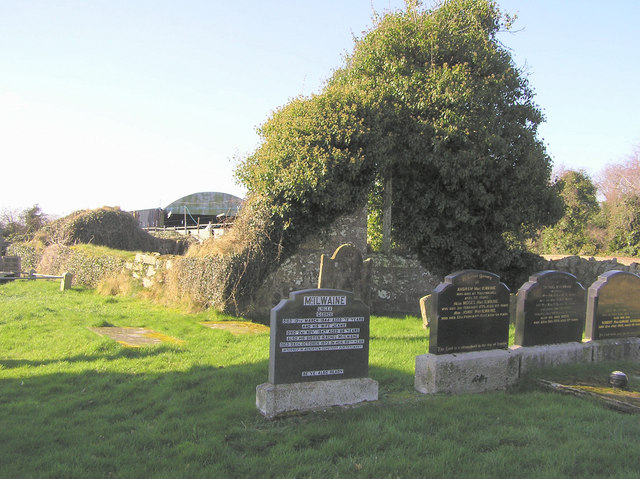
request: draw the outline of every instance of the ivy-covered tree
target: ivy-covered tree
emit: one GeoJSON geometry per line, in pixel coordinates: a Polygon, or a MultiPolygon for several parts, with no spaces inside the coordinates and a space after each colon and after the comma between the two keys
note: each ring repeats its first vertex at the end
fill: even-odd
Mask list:
{"type": "Polygon", "coordinates": [[[550,160],[536,134],[543,115],[534,103],[532,90],[497,37],[501,29],[509,27],[511,18],[502,15],[494,2],[477,0],[451,0],[433,12],[421,10],[416,2],[408,2],[407,11],[385,16],[356,46],[345,67],[336,72],[329,85],[348,85],[358,92],[367,131],[366,143],[363,147],[367,159],[375,164],[379,184],[392,185],[392,233],[394,241],[415,252],[427,267],[445,272],[459,268],[479,267],[500,271],[513,261],[523,241],[534,236],[539,225],[552,223],[561,213],[561,206],[549,184],[550,160]]]}
{"type": "Polygon", "coordinates": [[[609,207],[609,221],[608,228],[610,240],[608,245],[611,252],[630,256],[640,256],[640,194],[629,193],[617,199],[615,203],[609,207]]]}
{"type": "MultiPolygon", "coordinates": [[[[380,16],[371,30],[356,42],[355,48],[319,94],[294,100],[275,112],[259,131],[263,140],[257,150],[238,165],[236,176],[249,192],[249,206],[241,216],[253,215],[261,221],[240,218],[240,223],[256,234],[247,234],[246,265],[255,260],[271,267],[294,250],[299,241],[342,214],[364,206],[373,191],[390,199],[392,242],[414,252],[430,270],[445,273],[461,268],[484,268],[499,272],[512,266],[525,239],[532,237],[541,226],[552,223],[562,212],[555,192],[549,184],[550,160],[536,134],[542,117],[527,81],[514,64],[508,50],[500,44],[497,34],[511,23],[491,0],[448,0],[435,10],[424,9],[415,1],[408,1],[406,10],[380,16]]],[[[369,205],[382,209],[390,203],[374,196],[369,205]]],[[[266,267],[253,270],[252,283],[268,272],[266,267]]],[[[228,280],[242,289],[242,278],[228,280]]],[[[375,210],[374,217],[390,217],[375,210]]]]}
{"type": "Polygon", "coordinates": [[[541,233],[541,248],[543,253],[580,254],[594,254],[598,252],[598,245],[589,232],[600,211],[600,207],[597,198],[597,189],[590,177],[584,170],[577,171],[569,170],[562,173],[555,184],[558,192],[564,203],[564,216],[553,226],[545,228],[541,233]]]}

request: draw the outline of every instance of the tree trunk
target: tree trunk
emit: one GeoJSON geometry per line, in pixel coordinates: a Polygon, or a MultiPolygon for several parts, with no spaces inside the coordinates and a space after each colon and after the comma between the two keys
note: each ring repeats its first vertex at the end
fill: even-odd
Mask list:
{"type": "Polygon", "coordinates": [[[391,251],[391,240],[392,206],[392,175],[390,170],[385,177],[384,183],[383,204],[383,213],[382,250],[385,254],[389,254],[391,251]]]}

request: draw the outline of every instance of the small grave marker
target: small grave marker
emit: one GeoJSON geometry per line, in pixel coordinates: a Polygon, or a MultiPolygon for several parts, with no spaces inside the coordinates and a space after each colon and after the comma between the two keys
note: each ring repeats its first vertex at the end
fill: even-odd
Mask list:
{"type": "Polygon", "coordinates": [[[577,280],[575,276],[565,272],[548,270],[533,274],[517,293],[517,302],[515,344],[522,346],[531,346],[581,341],[584,327],[586,290],[577,280]]]}
{"type": "Polygon", "coordinates": [[[168,342],[176,344],[184,344],[183,340],[177,339],[156,331],[148,329],[131,327],[117,327],[109,326],[107,327],[95,327],[89,329],[99,335],[108,337],[127,347],[139,347],[153,345],[168,342]]]}
{"type": "Polygon", "coordinates": [[[597,281],[592,284],[588,291],[585,338],[590,340],[609,339],[640,336],[640,277],[631,273],[620,271],[609,271],[599,276],[597,281]]]}
{"type": "Polygon", "coordinates": [[[244,321],[224,321],[222,322],[206,322],[200,323],[209,328],[224,330],[236,335],[241,334],[255,334],[268,332],[270,327],[255,323],[244,321]]]}
{"type": "Polygon", "coordinates": [[[510,315],[509,311],[510,291],[496,274],[479,270],[465,270],[448,275],[445,279],[432,293],[430,317],[430,337],[429,354],[446,354],[495,349],[506,349],[508,345],[509,321],[510,315]]]}

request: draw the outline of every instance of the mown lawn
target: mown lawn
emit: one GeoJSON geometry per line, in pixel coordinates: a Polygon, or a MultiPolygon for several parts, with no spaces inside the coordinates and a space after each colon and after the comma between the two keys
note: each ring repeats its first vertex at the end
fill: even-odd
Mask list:
{"type": "MultiPolygon", "coordinates": [[[[427,335],[418,318],[371,318],[370,377],[380,382],[380,401],[351,408],[338,408],[271,421],[264,419],[255,408],[255,387],[267,380],[269,334],[237,335],[204,327],[200,322],[229,319],[212,313],[186,314],[131,298],[103,297],[79,288],[60,294],[58,282],[16,282],[0,285],[0,478],[83,478],[116,477],[128,478],[313,477],[488,477],[640,477],[637,462],[640,455],[640,417],[611,411],[593,401],[540,391],[529,381],[507,392],[460,396],[424,396],[413,391],[414,356],[427,352],[427,335]],[[146,327],[185,341],[130,349],[87,329],[105,325],[146,327]]],[[[618,365],[597,365],[604,374],[618,365]]]]}

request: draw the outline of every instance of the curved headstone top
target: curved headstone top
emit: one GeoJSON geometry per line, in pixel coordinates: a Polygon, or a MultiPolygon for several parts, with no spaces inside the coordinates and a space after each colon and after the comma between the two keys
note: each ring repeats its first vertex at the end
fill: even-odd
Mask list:
{"type": "Polygon", "coordinates": [[[640,277],[635,274],[623,271],[612,270],[600,275],[597,281],[592,284],[588,291],[585,338],[591,340],[620,338],[625,337],[640,337],[640,277]]]}
{"type": "Polygon", "coordinates": [[[509,321],[509,306],[510,290],[495,273],[479,270],[462,270],[446,276],[444,282],[439,284],[432,294],[430,317],[430,333],[429,354],[446,354],[495,349],[506,349],[508,345],[509,321]]]}
{"type": "Polygon", "coordinates": [[[582,338],[585,318],[586,290],[577,280],[575,276],[570,273],[552,270],[546,270],[530,276],[529,281],[518,290],[517,297],[515,345],[530,346],[571,342],[580,342],[582,338]]]}

